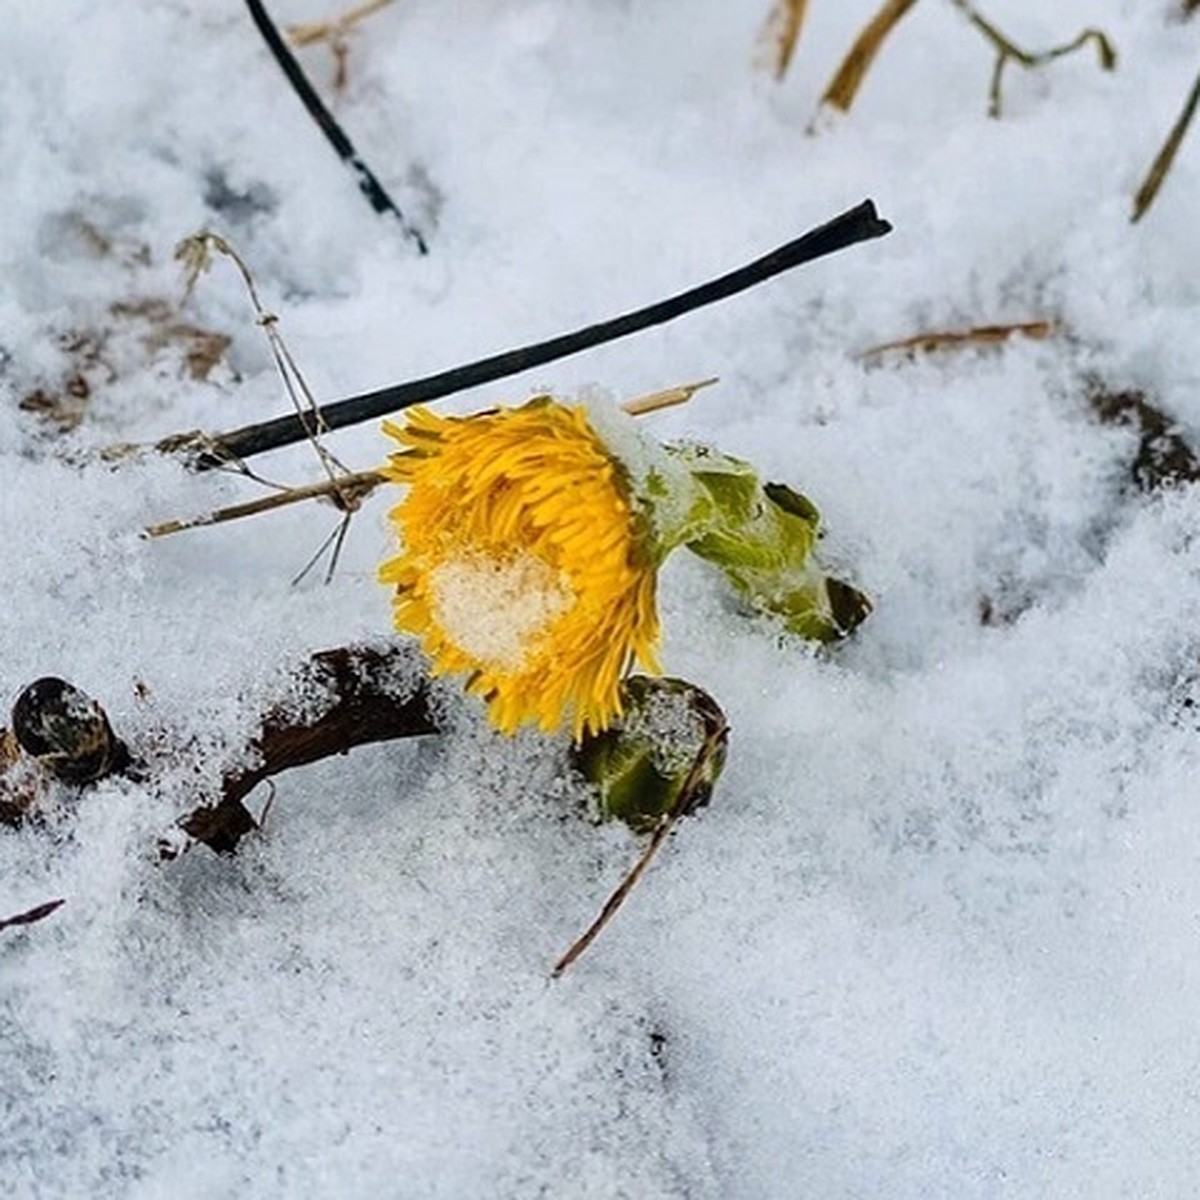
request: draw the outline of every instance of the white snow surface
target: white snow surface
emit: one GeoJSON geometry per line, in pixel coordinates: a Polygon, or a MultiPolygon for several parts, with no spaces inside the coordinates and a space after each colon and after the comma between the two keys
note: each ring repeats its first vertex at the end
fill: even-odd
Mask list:
{"type": "MultiPolygon", "coordinates": [[[[0,930],[0,1194],[18,1197],[1185,1197],[1200,1179],[1200,733],[1189,711],[1200,690],[1200,500],[1194,487],[1145,496],[1128,484],[1136,435],[1094,419],[1085,377],[1145,393],[1200,440],[1200,133],[1192,131],[1150,215],[1131,226],[1131,198],[1195,78],[1200,20],[1179,21],[1175,0],[993,0],[983,10],[1020,44],[1039,49],[1101,26],[1121,54],[1116,73],[1100,72],[1091,48],[1035,73],[1009,67],[1002,120],[985,115],[992,51],[946,0],[919,4],[884,47],[851,114],[808,136],[820,93],[876,0],[815,0],[791,73],[778,85],[754,62],[769,0],[402,0],[351,35],[349,88],[335,107],[361,150],[431,242],[425,259],[362,201],[234,0],[5,4],[0,27],[0,325],[0,694],[60,674],[99,700],[136,752],[165,735],[190,741],[195,759],[157,787],[127,779],[52,798],[46,823],[0,832],[0,919],[58,897],[66,904],[40,924],[0,930]],[[181,297],[175,241],[209,227],[238,248],[318,397],[331,400],[552,335],[658,299],[756,257],[870,195],[895,232],[666,326],[443,403],[446,412],[601,388],[620,398],[718,375],[689,405],[643,419],[662,437],[707,441],[810,495],[826,517],[825,559],[875,598],[876,611],[848,645],[819,653],[742,612],[717,573],[679,553],[660,578],[665,668],[710,690],[732,725],[728,764],[710,807],[682,824],[613,925],[560,981],[548,973],[639,852],[632,834],[591,823],[559,740],[493,735],[477,703],[461,704],[453,734],[367,748],[281,777],[266,830],[223,859],[203,847],[159,864],[155,842],[192,804],[194,787],[252,735],[262,703],[313,650],[389,635],[389,596],[373,575],[392,545],[382,493],[355,518],[333,581],[289,584],[338,519],[319,503],[149,542],[139,529],[260,495],[256,484],[153,456],[111,468],[88,452],[195,428],[217,431],[285,412],[287,403],[235,270],[218,260],[180,316],[234,340],[206,383],[190,380],[173,348],[150,351],[112,305],[181,297]],[[866,366],[863,350],[922,331],[1040,318],[1064,322],[1060,337],[866,366]],[[63,380],[72,337],[109,331],[83,423],[63,436],[17,404],[63,380]]],[[[390,449],[374,423],[327,438],[351,467],[375,467],[390,449]]],[[[310,448],[254,461],[270,479],[319,479],[310,448]]],[[[279,22],[327,16],[310,0],[277,0],[279,22]]],[[[318,47],[302,59],[327,96],[333,60],[318,47]]]]}

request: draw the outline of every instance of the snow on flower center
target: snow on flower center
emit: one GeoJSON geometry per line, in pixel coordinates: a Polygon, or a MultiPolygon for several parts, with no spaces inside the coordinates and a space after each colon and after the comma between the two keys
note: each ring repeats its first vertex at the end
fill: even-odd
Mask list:
{"type": "Polygon", "coordinates": [[[521,667],[537,638],[576,598],[564,574],[530,553],[520,552],[499,561],[476,553],[448,559],[430,571],[430,592],[435,619],[448,640],[462,651],[490,667],[511,670],[521,667]]]}

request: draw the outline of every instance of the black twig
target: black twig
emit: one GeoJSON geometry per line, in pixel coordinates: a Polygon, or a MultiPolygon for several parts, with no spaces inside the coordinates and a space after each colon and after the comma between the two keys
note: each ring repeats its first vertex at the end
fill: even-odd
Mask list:
{"type": "Polygon", "coordinates": [[[62,899],[57,899],[39,905],[29,910],[4,919],[0,919],[0,931],[6,928],[30,925],[44,919],[53,913],[66,902],[62,899]]]}
{"type": "Polygon", "coordinates": [[[359,155],[348,136],[324,104],[259,0],[246,0],[250,13],[270,51],[308,112],[340,157],[354,172],[359,188],[377,213],[391,213],[398,221],[405,235],[414,243],[421,254],[427,254],[428,247],[420,231],[407,220],[375,175],[359,155]]]}
{"type": "Polygon", "coordinates": [[[165,452],[191,448],[197,469],[209,469],[298,442],[321,431],[337,429],[368,421],[419,403],[425,403],[510,376],[632,334],[739,293],[785,271],[890,232],[892,225],[879,217],[871,199],[866,201],[747,265],[711,281],[655,304],[550,340],[515,349],[432,375],[334,402],[311,412],[291,414],[210,437],[172,437],[159,445],[165,452]]]}

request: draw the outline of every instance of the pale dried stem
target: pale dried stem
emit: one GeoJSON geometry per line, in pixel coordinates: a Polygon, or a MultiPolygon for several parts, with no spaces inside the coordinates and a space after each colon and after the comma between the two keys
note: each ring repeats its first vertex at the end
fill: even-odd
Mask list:
{"type": "Polygon", "coordinates": [[[173,520],[147,527],[143,532],[147,538],[159,538],[194,528],[215,525],[273,510],[310,499],[331,498],[342,508],[351,500],[352,507],[345,507],[344,511],[354,511],[373,490],[385,481],[384,475],[377,471],[364,471],[342,476],[336,481],[325,480],[319,483],[288,489],[275,494],[194,517],[173,520]]]}
{"type": "MultiPolygon", "coordinates": [[[[146,527],[142,536],[153,539],[168,536],[191,529],[225,523],[312,499],[329,498],[347,515],[357,511],[361,504],[387,478],[381,469],[345,474],[319,483],[284,489],[275,494],[192,517],[176,519],[146,527]]],[[[707,379],[640,396],[623,403],[621,408],[631,415],[638,416],[685,403],[698,391],[719,382],[715,376],[707,379]]]]}
{"type": "Polygon", "coordinates": [[[1200,102],[1200,73],[1198,75],[1179,115],[1135,197],[1131,220],[1134,224],[1141,219],[1152,204],[1175,158],[1200,102]]]}
{"type": "Polygon", "coordinates": [[[697,391],[714,385],[719,381],[717,377],[710,378],[633,398],[620,404],[621,409],[631,416],[639,416],[663,409],[680,405],[689,402],[697,391]]]}
{"type": "Polygon", "coordinates": [[[294,47],[304,47],[320,41],[335,42],[354,26],[363,20],[393,3],[393,0],[368,0],[330,20],[297,24],[288,28],[288,37],[294,47]]]}
{"type": "Polygon", "coordinates": [[[808,0],[777,0],[763,31],[762,40],[766,44],[772,73],[776,80],[782,80],[787,72],[799,41],[808,6],[808,0]]]}
{"type": "Polygon", "coordinates": [[[595,920],[556,963],[552,970],[552,978],[558,978],[586,951],[615,916],[650,865],[681,815],[687,811],[697,790],[709,776],[709,769],[714,759],[721,751],[728,736],[728,727],[722,716],[709,731],[691,767],[672,810],[661,818],[647,845],[630,870],[606,902],[595,920]]]}
{"type": "Polygon", "coordinates": [[[987,346],[1000,344],[1017,335],[1039,340],[1051,337],[1063,331],[1063,324],[1051,318],[1026,322],[978,326],[963,330],[930,331],[906,338],[877,345],[863,352],[860,358],[871,363],[891,353],[909,355],[974,346],[987,346]]]}

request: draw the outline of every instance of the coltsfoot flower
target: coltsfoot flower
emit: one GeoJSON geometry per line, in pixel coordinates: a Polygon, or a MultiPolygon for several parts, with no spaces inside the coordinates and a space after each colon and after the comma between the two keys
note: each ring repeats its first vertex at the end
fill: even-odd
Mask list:
{"type": "Polygon", "coordinates": [[[386,422],[383,429],[404,448],[391,456],[384,474],[409,490],[390,515],[400,536],[401,552],[381,567],[380,579],[395,587],[394,624],[419,638],[436,674],[466,673],[468,690],[485,698],[493,724],[510,734],[527,721],[550,733],[569,722],[575,740],[605,731],[622,713],[621,682],[635,664],[657,674],[656,572],[669,552],[682,544],[722,571],[751,608],[780,618],[788,631],[825,642],[848,634],[871,610],[862,593],[822,573],[814,554],[820,515],[808,500],[780,484],[763,484],[750,464],[704,447],[664,447],[635,432],[631,418],[563,404],[542,395],[517,408],[500,408],[468,417],[444,417],[421,408],[411,409],[404,425],[386,422]]]}
{"type": "Polygon", "coordinates": [[[620,683],[635,661],[657,673],[656,557],[627,474],[593,430],[582,407],[568,407],[541,396],[518,408],[494,410],[466,418],[444,417],[420,408],[411,410],[404,425],[386,422],[383,429],[406,449],[390,457],[387,477],[408,486],[407,496],[389,514],[400,535],[403,551],[381,567],[380,579],[395,586],[394,616],[397,628],[418,635],[436,674],[469,672],[468,690],[485,698],[493,724],[508,734],[530,721],[551,732],[568,720],[575,738],[605,729],[621,711],[620,683]]]}

